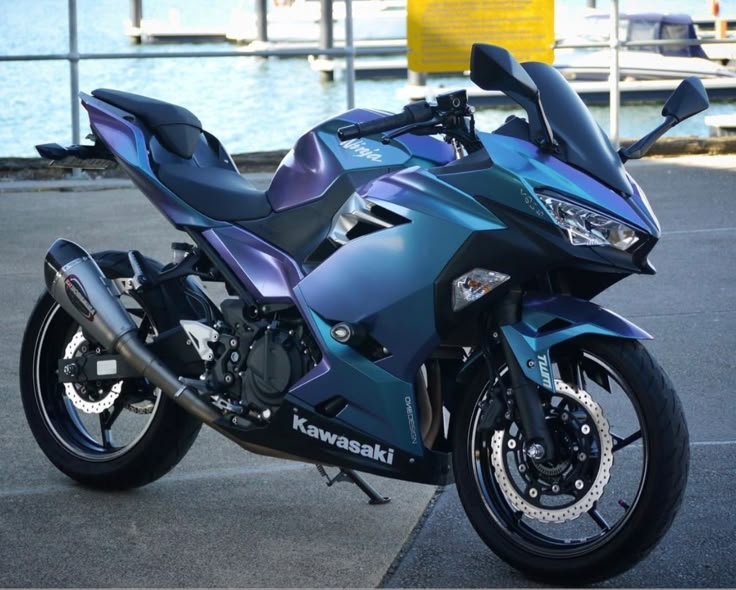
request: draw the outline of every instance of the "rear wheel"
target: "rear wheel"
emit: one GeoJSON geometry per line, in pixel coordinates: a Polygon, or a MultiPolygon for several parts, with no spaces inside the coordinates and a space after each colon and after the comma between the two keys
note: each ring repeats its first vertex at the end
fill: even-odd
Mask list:
{"type": "Polygon", "coordinates": [[[509,386],[505,367],[499,366],[500,383],[491,384],[485,371],[479,371],[466,393],[453,423],[453,459],[459,495],[471,523],[487,545],[504,560],[531,576],[550,582],[576,585],[609,578],[630,568],[650,552],[670,526],[682,500],[686,483],[689,457],[687,428],[681,406],[669,379],[639,342],[598,337],[583,337],[552,351],[556,393],[542,393],[546,419],[557,448],[554,461],[533,461],[525,451],[526,440],[513,412],[496,431],[484,426],[483,414],[493,386],[504,393],[509,386]]]}
{"type": "MultiPolygon", "coordinates": [[[[143,485],[159,478],[172,469],[183,457],[196,439],[201,424],[143,378],[89,382],[85,384],[58,382],[58,359],[84,359],[108,353],[100,345],[87,339],[78,325],[45,291],[39,299],[30,317],[23,340],[20,364],[20,388],[25,413],[32,432],[42,450],[53,464],[68,476],[86,485],[107,489],[124,489],[143,485]]],[[[144,299],[125,296],[121,300],[138,325],[138,336],[143,340],[150,339],[160,330],[167,329],[173,319],[162,317],[161,293],[152,292],[144,299]],[[154,319],[152,308],[158,310],[154,319]]],[[[102,271],[110,278],[132,276],[125,252],[108,252],[95,257],[102,271]]],[[[159,266],[154,261],[146,260],[147,264],[159,266]]]]}

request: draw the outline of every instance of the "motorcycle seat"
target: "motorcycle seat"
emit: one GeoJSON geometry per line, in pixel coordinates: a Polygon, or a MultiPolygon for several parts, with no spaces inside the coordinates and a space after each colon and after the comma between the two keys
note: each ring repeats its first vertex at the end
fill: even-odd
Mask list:
{"type": "Polygon", "coordinates": [[[194,151],[202,130],[202,125],[199,119],[192,113],[183,107],[162,101],[131,93],[107,89],[97,89],[91,92],[93,96],[120,109],[138,117],[154,134],[162,145],[167,149],[180,157],[190,159],[194,151]]]}
{"type": "Polygon", "coordinates": [[[189,163],[171,163],[159,165],[158,176],[162,183],[188,204],[198,211],[213,219],[222,221],[251,220],[268,216],[272,211],[266,192],[257,190],[237,172],[217,167],[200,168],[189,163]]]}

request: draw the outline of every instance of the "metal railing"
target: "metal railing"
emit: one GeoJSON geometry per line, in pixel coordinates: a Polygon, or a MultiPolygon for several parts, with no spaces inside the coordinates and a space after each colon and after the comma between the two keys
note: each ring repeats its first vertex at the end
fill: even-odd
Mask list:
{"type": "MultiPolygon", "coordinates": [[[[354,62],[356,57],[361,51],[354,47],[352,20],[352,0],[344,0],[346,13],[345,26],[345,45],[340,48],[303,47],[299,48],[264,49],[245,49],[222,51],[175,51],[171,52],[155,51],[104,53],[80,53],[78,49],[77,0],[68,0],[69,51],[65,53],[41,54],[25,54],[0,56],[0,62],[45,61],[68,61],[70,68],[70,97],[72,132],[72,144],[79,144],[81,140],[79,113],[79,62],[85,60],[139,59],[223,57],[305,57],[315,54],[346,58],[346,97],[347,109],[353,108],[355,100],[355,75],[354,62]]],[[[404,47],[389,47],[370,48],[371,54],[397,54],[406,52],[404,47]]]]}
{"type": "MultiPolygon", "coordinates": [[[[309,47],[264,49],[244,49],[219,51],[153,51],[102,53],[80,53],[78,47],[77,0],[68,0],[69,51],[65,53],[8,55],[0,56],[0,62],[29,61],[68,61],[70,69],[70,98],[72,133],[72,143],[79,144],[81,140],[79,113],[79,61],[90,60],[142,59],[223,57],[305,57],[316,54],[332,57],[344,57],[346,61],[345,73],[347,109],[353,108],[355,103],[355,58],[362,53],[369,53],[373,55],[394,55],[406,53],[406,47],[396,46],[372,47],[364,50],[355,47],[353,35],[352,0],[345,0],[345,45],[340,48],[309,47]]],[[[611,0],[610,41],[584,43],[556,44],[554,49],[581,48],[611,48],[610,95],[610,140],[618,148],[619,138],[620,102],[619,80],[620,76],[619,53],[622,48],[661,46],[685,46],[711,44],[735,44],[736,39],[700,39],[688,40],[674,39],[662,40],[622,41],[619,36],[619,0],[611,0]]]]}

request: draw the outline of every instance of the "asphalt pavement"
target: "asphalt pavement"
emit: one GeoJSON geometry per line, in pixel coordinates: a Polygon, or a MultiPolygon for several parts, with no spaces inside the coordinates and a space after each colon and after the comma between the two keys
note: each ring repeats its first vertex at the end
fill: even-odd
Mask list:
{"type": "MultiPolygon", "coordinates": [[[[369,506],[357,489],[344,483],[327,489],[313,466],[250,455],[212,431],[204,430],[188,455],[172,473],[142,489],[114,494],[85,490],[58,472],[39,451],[25,422],[18,393],[17,362],[24,325],[42,284],[41,262],[47,246],[58,236],[69,237],[90,249],[135,249],[167,261],[169,243],[182,238],[138,192],[119,182],[104,186],[69,182],[56,191],[45,185],[0,182],[0,298],[4,311],[0,328],[0,587],[169,586],[206,587],[369,587],[378,585],[414,587],[506,587],[535,585],[497,559],[476,536],[463,514],[453,486],[445,489],[427,509],[435,488],[372,477],[368,478],[394,500],[386,506],[369,506]]],[[[647,344],[673,380],[684,403],[692,442],[692,466],[685,504],[670,533],[648,559],[633,570],[603,585],[635,587],[726,587],[735,585],[736,417],[734,382],[736,331],[736,261],[732,239],[736,228],[736,157],[689,157],[632,163],[630,167],[649,196],[665,232],[652,258],[660,273],[653,277],[632,277],[613,287],[598,300],[653,333],[657,339],[647,344]]]]}
{"type": "MultiPolygon", "coordinates": [[[[691,439],[691,470],[683,507],[668,535],[643,563],[601,586],[632,587],[736,587],[736,455],[736,362],[733,351],[736,347],[736,251],[733,240],[736,230],[736,156],[690,156],[629,163],[628,167],[647,194],[660,221],[664,235],[650,257],[659,272],[654,276],[632,276],[612,287],[595,301],[633,321],[656,337],[647,346],[672,379],[685,408],[691,439]]],[[[385,582],[388,587],[515,587],[538,586],[495,557],[478,538],[465,517],[454,487],[444,490],[385,582]]]]}
{"type": "MultiPolygon", "coordinates": [[[[0,333],[0,530],[0,587],[326,587],[374,587],[379,583],[420,518],[436,488],[366,476],[392,503],[373,507],[356,487],[343,482],[328,489],[314,466],[252,455],[206,427],[184,460],[169,475],[141,489],[113,494],[86,490],[56,470],[38,448],[26,424],[18,392],[18,359],[25,322],[43,285],[42,264],[45,251],[56,237],[67,237],[84,245],[90,251],[134,248],[163,262],[170,259],[169,243],[183,239],[139,192],[118,181],[104,182],[105,190],[93,190],[95,185],[70,181],[58,185],[66,192],[42,190],[50,185],[33,183],[0,183],[0,300],[3,311],[0,333]]],[[[263,184],[263,174],[250,177],[263,184]]]]}

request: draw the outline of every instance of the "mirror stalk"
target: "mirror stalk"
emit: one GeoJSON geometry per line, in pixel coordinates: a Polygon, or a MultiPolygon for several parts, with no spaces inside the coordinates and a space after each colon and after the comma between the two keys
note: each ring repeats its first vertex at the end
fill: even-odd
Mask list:
{"type": "Polygon", "coordinates": [[[660,125],[648,134],[630,146],[619,150],[619,155],[623,163],[629,160],[635,159],[639,159],[646,155],[659,138],[680,122],[673,116],[669,114],[660,125]]]}
{"type": "Polygon", "coordinates": [[[541,149],[545,151],[557,151],[558,145],[546,116],[538,91],[533,99],[514,92],[507,92],[507,94],[525,110],[529,119],[530,132],[532,141],[541,149]]]}
{"type": "Polygon", "coordinates": [[[555,138],[551,127],[549,121],[546,116],[541,100],[538,94],[534,110],[529,110],[530,126],[538,144],[542,150],[551,151],[557,151],[559,146],[555,138]]]}

